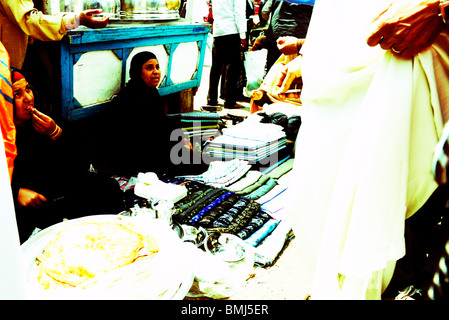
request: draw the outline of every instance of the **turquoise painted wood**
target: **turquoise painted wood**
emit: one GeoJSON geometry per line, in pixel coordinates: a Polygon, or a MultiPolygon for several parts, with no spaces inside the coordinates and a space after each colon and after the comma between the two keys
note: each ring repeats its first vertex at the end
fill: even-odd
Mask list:
{"type": "Polygon", "coordinates": [[[62,98],[62,113],[67,120],[72,121],[88,117],[100,113],[111,101],[99,101],[83,106],[74,96],[74,66],[84,53],[108,50],[114,53],[121,63],[122,69],[120,86],[125,85],[126,71],[126,62],[133,49],[148,46],[163,46],[167,54],[168,63],[165,77],[159,90],[161,96],[200,86],[207,42],[207,37],[210,32],[210,25],[204,24],[193,24],[182,22],[167,22],[169,23],[112,24],[102,29],[91,29],[82,27],[69,31],[61,41],[60,51],[62,98]],[[198,59],[196,70],[192,78],[180,83],[175,83],[171,80],[173,72],[177,72],[171,68],[173,64],[173,53],[181,43],[196,42],[198,47],[198,59]]]}

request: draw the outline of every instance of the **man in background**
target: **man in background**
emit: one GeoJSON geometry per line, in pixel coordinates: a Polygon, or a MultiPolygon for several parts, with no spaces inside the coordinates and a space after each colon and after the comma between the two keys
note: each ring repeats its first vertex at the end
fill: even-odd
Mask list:
{"type": "Polygon", "coordinates": [[[212,0],[212,7],[214,22],[213,30],[214,42],[212,50],[212,65],[210,73],[210,79],[207,105],[218,105],[218,88],[220,79],[225,82],[226,90],[224,98],[225,102],[224,107],[230,109],[243,107],[236,103],[237,99],[242,94],[238,92],[237,85],[240,73],[241,52],[246,46],[247,19],[246,16],[246,0],[212,0]],[[224,78],[222,76],[223,72],[223,68],[227,68],[224,78]]]}

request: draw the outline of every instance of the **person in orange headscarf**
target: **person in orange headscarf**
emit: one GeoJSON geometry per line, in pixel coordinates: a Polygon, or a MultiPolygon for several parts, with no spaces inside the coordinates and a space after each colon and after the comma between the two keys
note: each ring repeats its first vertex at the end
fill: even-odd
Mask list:
{"type": "Polygon", "coordinates": [[[0,41],[0,115],[0,125],[5,149],[6,157],[10,179],[11,180],[14,167],[14,160],[17,154],[17,149],[15,143],[15,138],[16,132],[13,120],[13,99],[10,70],[9,67],[9,56],[3,44],[0,41]]]}
{"type": "Polygon", "coordinates": [[[16,136],[17,156],[14,162],[14,169],[11,185],[14,201],[20,239],[22,243],[30,236],[35,228],[43,229],[53,224],[60,222],[65,218],[70,219],[96,214],[116,214],[122,210],[122,193],[116,180],[107,176],[87,171],[85,167],[78,162],[70,143],[71,142],[69,129],[63,129],[49,116],[43,112],[38,93],[18,69],[12,68],[11,79],[13,91],[14,111],[14,123],[16,127],[16,136]]]}

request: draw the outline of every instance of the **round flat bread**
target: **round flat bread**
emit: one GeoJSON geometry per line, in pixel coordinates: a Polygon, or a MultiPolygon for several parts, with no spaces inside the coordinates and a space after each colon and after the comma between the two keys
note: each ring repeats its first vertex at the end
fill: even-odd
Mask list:
{"type": "Polygon", "coordinates": [[[64,287],[71,287],[86,288],[92,283],[95,277],[128,265],[136,261],[153,255],[159,251],[158,246],[155,239],[149,235],[143,235],[125,223],[105,222],[101,223],[91,222],[85,222],[70,226],[59,232],[43,251],[42,255],[37,258],[39,264],[38,281],[45,289],[54,289],[64,287]]]}

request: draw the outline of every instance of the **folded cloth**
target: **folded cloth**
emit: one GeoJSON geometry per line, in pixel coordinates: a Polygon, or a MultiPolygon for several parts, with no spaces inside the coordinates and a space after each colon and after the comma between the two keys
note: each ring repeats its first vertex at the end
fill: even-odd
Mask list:
{"type": "Polygon", "coordinates": [[[270,235],[263,240],[255,249],[255,264],[261,267],[266,267],[272,265],[275,259],[278,257],[286,242],[292,233],[291,231],[291,227],[288,221],[284,220],[279,223],[276,228],[272,231],[270,235]]]}
{"type": "Polygon", "coordinates": [[[182,113],[170,114],[167,115],[168,118],[174,120],[184,120],[188,119],[199,120],[203,119],[205,120],[209,120],[213,119],[218,120],[221,118],[219,114],[218,113],[210,112],[195,111],[195,112],[182,113]]]}
{"type": "Polygon", "coordinates": [[[229,191],[221,195],[210,203],[196,214],[195,216],[190,219],[188,224],[195,226],[203,217],[205,215],[215,207],[233,194],[233,192],[229,191]]]}
{"type": "Polygon", "coordinates": [[[270,172],[266,173],[268,176],[274,179],[278,179],[285,174],[292,170],[293,166],[294,160],[295,159],[291,158],[282,163],[272,170],[270,172]]]}
{"type": "Polygon", "coordinates": [[[276,196],[274,197],[270,200],[264,203],[261,207],[262,210],[269,213],[273,216],[271,217],[276,217],[277,219],[281,219],[282,215],[281,211],[284,209],[287,202],[287,192],[281,192],[276,196]]]}
{"type": "Polygon", "coordinates": [[[253,201],[250,201],[247,206],[231,223],[228,227],[229,233],[234,234],[238,233],[241,230],[245,228],[245,227],[260,210],[260,204],[257,203],[253,201]]]}
{"type": "Polygon", "coordinates": [[[176,212],[176,216],[174,216],[174,218],[182,223],[186,223],[193,217],[203,208],[209,204],[211,200],[220,195],[217,195],[222,192],[222,190],[214,188],[209,192],[200,197],[199,199],[190,206],[181,212],[179,211],[176,212]]]}
{"type": "Polygon", "coordinates": [[[274,219],[270,219],[259,229],[253,233],[250,237],[245,240],[244,241],[248,244],[254,247],[256,247],[274,230],[280,222],[279,221],[274,219]]]}
{"type": "Polygon", "coordinates": [[[265,212],[261,211],[260,211],[254,216],[253,216],[246,226],[236,233],[236,237],[237,236],[244,240],[246,239],[257,230],[259,229],[271,218],[269,214],[265,212]]]}
{"type": "Polygon", "coordinates": [[[193,176],[184,176],[184,178],[195,181],[201,182],[208,185],[219,188],[228,186],[232,184],[236,181],[243,177],[251,168],[247,161],[236,159],[228,161],[212,161],[209,166],[208,170],[202,174],[193,176]]]}
{"type": "Polygon", "coordinates": [[[254,200],[260,199],[261,197],[265,195],[277,185],[278,183],[277,181],[271,178],[269,178],[265,183],[250,193],[245,196],[247,197],[254,200]]]}
{"type": "Polygon", "coordinates": [[[214,220],[213,227],[219,228],[218,227],[224,228],[222,227],[228,227],[235,218],[237,218],[246,207],[250,201],[249,199],[243,197],[242,196],[237,203],[235,203],[233,207],[221,216],[215,221],[214,220]]]}
{"type": "Polygon", "coordinates": [[[261,227],[265,221],[259,223],[260,226],[252,228],[250,232],[248,227],[250,224],[254,224],[255,217],[259,215],[260,209],[260,204],[253,201],[249,201],[245,207],[239,209],[238,211],[231,215],[227,214],[221,217],[222,221],[215,221],[212,227],[206,228],[208,233],[215,232],[228,233],[236,235],[242,231],[243,229],[247,229],[247,237],[255,230],[261,227]]]}
{"type": "Polygon", "coordinates": [[[246,195],[261,187],[263,185],[270,179],[268,176],[261,174],[258,180],[254,183],[248,186],[242,190],[238,191],[236,191],[236,193],[244,195],[246,195]]]}
{"type": "Polygon", "coordinates": [[[237,138],[247,140],[252,140],[266,142],[270,142],[278,140],[285,137],[285,133],[282,126],[276,124],[268,123],[263,123],[252,121],[244,121],[232,127],[227,128],[223,130],[223,135],[229,137],[237,138]]]}
{"type": "Polygon", "coordinates": [[[233,207],[233,206],[240,198],[240,196],[234,193],[235,194],[232,194],[226,199],[217,205],[208,212],[200,219],[199,224],[201,226],[204,228],[208,228],[212,227],[212,223],[219,217],[223,215],[226,212],[233,207]]]}
{"type": "Polygon", "coordinates": [[[182,119],[181,118],[180,123],[188,127],[194,126],[215,125],[221,120],[217,119],[213,119],[208,118],[206,119],[182,119]]]}
{"type": "Polygon", "coordinates": [[[243,177],[234,183],[226,187],[226,189],[237,192],[242,190],[251,185],[257,182],[257,181],[262,175],[262,173],[258,171],[254,170],[249,170],[243,177]]]}
{"type": "Polygon", "coordinates": [[[182,129],[186,131],[190,132],[194,130],[201,129],[217,129],[217,131],[219,127],[218,124],[206,125],[200,125],[196,123],[192,123],[188,125],[190,126],[183,126],[182,129]]]}
{"type": "Polygon", "coordinates": [[[186,210],[191,207],[210,192],[216,189],[215,188],[199,183],[192,181],[186,184],[188,191],[187,196],[182,199],[175,204],[175,213],[179,213],[181,214],[186,210]]]}
{"type": "Polygon", "coordinates": [[[280,194],[287,190],[287,187],[284,185],[280,185],[278,184],[271,190],[263,196],[258,199],[255,201],[263,205],[269,201],[273,199],[280,194]]]}

